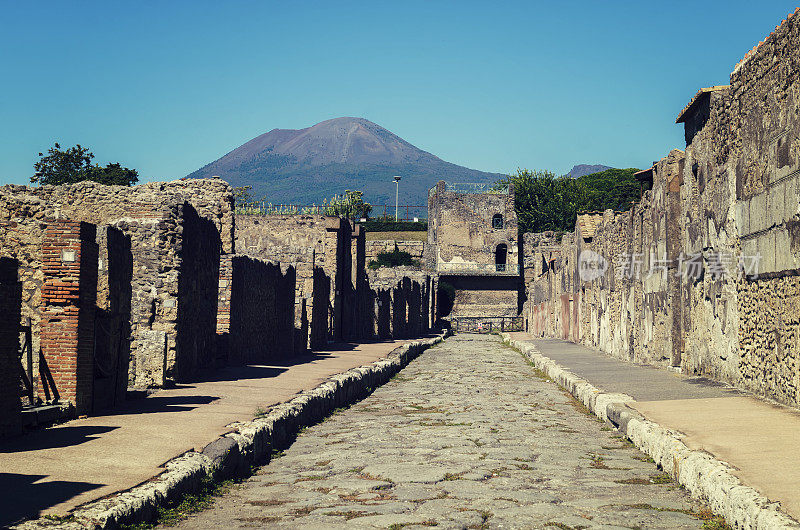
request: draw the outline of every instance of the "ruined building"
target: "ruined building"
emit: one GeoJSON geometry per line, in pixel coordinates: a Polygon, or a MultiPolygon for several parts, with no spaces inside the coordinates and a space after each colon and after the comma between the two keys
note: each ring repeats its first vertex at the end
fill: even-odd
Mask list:
{"type": "Polygon", "coordinates": [[[437,275],[439,297],[438,304],[439,316],[451,319],[481,319],[486,322],[499,318],[517,316],[520,284],[520,253],[518,247],[518,229],[514,203],[513,189],[491,190],[469,185],[448,184],[441,180],[429,193],[428,204],[429,217],[427,242],[424,252],[426,268],[437,275]]]}
{"type": "Polygon", "coordinates": [[[419,270],[371,280],[365,269],[366,250],[363,230],[343,218],[322,216],[235,216],[232,189],[220,179],[184,180],[124,187],[85,182],[73,185],[32,187],[8,185],[0,188],[0,385],[0,434],[18,432],[22,428],[63,415],[97,413],[121,403],[128,390],[163,388],[201,376],[213,378],[213,371],[226,364],[263,363],[284,360],[309,348],[320,349],[330,342],[417,336],[427,330],[431,320],[431,279],[419,270]]]}
{"type": "Polygon", "coordinates": [[[630,211],[590,214],[576,224],[575,233],[557,241],[544,234],[526,234],[525,278],[527,299],[524,313],[528,330],[538,335],[560,337],[593,346],[622,359],[668,367],[721,380],[790,405],[800,405],[800,230],[800,41],[800,24],[797,10],[735,66],[728,85],[700,89],[676,118],[685,130],[686,149],[675,149],[636,177],[653,185],[630,211]]]}

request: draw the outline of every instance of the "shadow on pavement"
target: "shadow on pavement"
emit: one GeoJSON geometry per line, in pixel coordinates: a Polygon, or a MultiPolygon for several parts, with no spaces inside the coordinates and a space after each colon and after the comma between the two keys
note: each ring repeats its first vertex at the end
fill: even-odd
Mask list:
{"type": "Polygon", "coordinates": [[[61,481],[36,482],[46,477],[46,475],[29,475],[9,473],[0,473],[0,491],[4,493],[0,497],[0,528],[6,528],[15,523],[25,519],[38,517],[41,510],[48,508],[74,497],[82,493],[103,486],[99,484],[61,481]]]}
{"type": "MultiPolygon", "coordinates": [[[[61,426],[48,429],[35,431],[3,442],[0,446],[0,453],[10,453],[48,449],[78,445],[97,438],[101,435],[119,427],[99,426],[61,426]]],[[[14,491],[0,487],[0,492],[14,491]]]]}
{"type": "Polygon", "coordinates": [[[141,399],[127,401],[114,410],[105,411],[101,416],[106,416],[136,414],[144,414],[164,412],[180,412],[194,409],[198,406],[208,404],[220,398],[216,396],[201,395],[181,396],[157,395],[159,396],[151,396],[141,399]]]}

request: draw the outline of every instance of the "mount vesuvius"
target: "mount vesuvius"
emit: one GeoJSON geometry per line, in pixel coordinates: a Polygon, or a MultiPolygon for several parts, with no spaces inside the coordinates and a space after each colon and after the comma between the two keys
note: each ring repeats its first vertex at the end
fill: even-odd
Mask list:
{"type": "Polygon", "coordinates": [[[362,118],[342,117],[321,122],[311,127],[298,130],[274,129],[249,141],[215,161],[190,174],[193,179],[217,175],[235,186],[252,186],[254,197],[263,198],[274,204],[319,204],[326,198],[343,193],[345,189],[362,190],[367,201],[376,204],[394,204],[394,175],[403,176],[400,186],[400,204],[423,205],[427,203],[427,191],[439,180],[458,182],[494,182],[503,175],[478,171],[447,162],[414,146],[381,126],[362,118]]]}

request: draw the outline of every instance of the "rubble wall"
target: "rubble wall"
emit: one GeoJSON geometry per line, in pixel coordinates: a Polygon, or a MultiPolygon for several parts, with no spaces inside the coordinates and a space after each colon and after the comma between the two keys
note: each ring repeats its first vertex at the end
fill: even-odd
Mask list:
{"type": "Polygon", "coordinates": [[[232,260],[232,285],[230,303],[230,329],[228,362],[235,364],[262,363],[269,361],[287,360],[293,355],[294,323],[294,290],[295,282],[294,271],[291,267],[284,274],[279,265],[265,262],[246,256],[235,256],[232,260]]]}
{"type": "Polygon", "coordinates": [[[581,266],[573,260],[571,267],[566,256],[580,255],[581,245],[562,241],[561,248],[556,250],[545,235],[525,235],[532,242],[524,259],[526,287],[525,313],[529,330],[537,335],[560,337],[593,346],[619,358],[656,365],[679,367],[682,372],[719,379],[790,405],[800,405],[800,249],[800,93],[800,24],[795,12],[733,69],[730,86],[702,89],[681,114],[687,142],[686,151],[674,150],[652,167],[653,186],[628,213],[606,212],[591,241],[584,246],[602,255],[608,267],[598,279],[572,281],[581,266]],[[619,274],[624,258],[641,253],[641,274],[619,274]]]}
{"type": "Polygon", "coordinates": [[[420,263],[423,263],[424,257],[424,250],[425,242],[412,240],[403,240],[399,241],[391,240],[374,240],[370,241],[366,241],[365,245],[366,261],[368,265],[370,261],[377,260],[378,253],[388,253],[393,252],[396,246],[399,251],[409,253],[413,259],[419,260],[420,263]]]}
{"type": "Polygon", "coordinates": [[[307,329],[306,347],[313,349],[321,347],[333,336],[332,323],[334,287],[337,276],[343,274],[342,265],[337,258],[342,252],[339,231],[339,219],[318,215],[236,215],[235,237],[237,253],[266,261],[278,262],[294,267],[296,275],[295,298],[296,313],[294,318],[296,329],[307,329]],[[329,226],[334,230],[333,236],[329,235],[329,226]],[[321,297],[319,293],[324,293],[326,298],[321,297]]]}
{"type": "Polygon", "coordinates": [[[428,273],[409,267],[380,268],[368,271],[368,278],[372,308],[367,317],[371,324],[372,338],[388,339],[411,338],[419,337],[428,331],[429,311],[431,303],[431,278],[428,273]]]}
{"type": "Polygon", "coordinates": [[[192,212],[206,219],[215,227],[214,234],[207,231],[224,252],[232,252],[234,248],[232,192],[228,184],[216,179],[206,179],[144,184],[135,187],[109,186],[86,182],[71,185],[31,187],[10,185],[0,187],[0,233],[3,237],[3,255],[18,256],[23,284],[23,318],[29,316],[33,319],[35,347],[38,349],[40,293],[42,279],[40,253],[46,219],[64,217],[101,226],[112,225],[131,238],[131,251],[134,258],[131,301],[131,359],[128,379],[130,385],[141,388],[161,386],[176,373],[174,363],[177,353],[177,313],[184,217],[192,212]]]}
{"type": "Polygon", "coordinates": [[[759,277],[742,279],[737,287],[739,352],[736,382],[749,389],[789,404],[800,405],[800,322],[796,308],[800,302],[800,165],[800,62],[800,23],[797,10],[740,63],[731,74],[730,101],[731,157],[727,165],[728,178],[735,179],[736,204],[735,216],[742,256],[760,255],[759,277]]]}

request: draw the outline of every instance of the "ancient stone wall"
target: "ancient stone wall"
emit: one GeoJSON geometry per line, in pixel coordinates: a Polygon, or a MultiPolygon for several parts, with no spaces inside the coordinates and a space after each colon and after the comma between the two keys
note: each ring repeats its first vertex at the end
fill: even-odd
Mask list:
{"type": "Polygon", "coordinates": [[[358,337],[361,319],[357,314],[359,307],[357,293],[358,277],[364,274],[364,256],[358,256],[359,238],[364,239],[359,231],[354,245],[354,229],[346,219],[316,215],[269,215],[265,216],[239,215],[236,224],[236,244],[238,253],[295,267],[297,278],[295,301],[296,308],[295,325],[296,329],[308,329],[308,347],[314,349],[320,348],[329,340],[350,340],[358,337]],[[320,294],[325,292],[327,299],[320,294]]]}
{"type": "Polygon", "coordinates": [[[760,256],[758,277],[749,276],[739,282],[737,288],[739,356],[736,382],[745,387],[789,404],[800,405],[800,328],[796,308],[800,294],[800,144],[800,65],[796,59],[800,54],[800,10],[793,14],[738,64],[731,75],[730,100],[730,126],[733,143],[726,173],[735,175],[736,204],[735,217],[742,257],[760,256]]]}
{"type": "Polygon", "coordinates": [[[216,366],[215,340],[220,252],[220,241],[218,231],[211,220],[200,216],[194,208],[185,203],[182,214],[182,243],[180,247],[180,270],[178,278],[178,288],[175,302],[177,309],[176,336],[176,346],[174,358],[167,356],[167,378],[176,381],[185,380],[200,368],[216,366]]]}
{"type": "MultiPolygon", "coordinates": [[[[541,235],[531,236],[531,255],[525,257],[528,329],[546,336],[560,336],[596,347],[617,357],[645,363],[678,367],[684,372],[717,378],[788,404],[800,405],[800,320],[797,316],[800,303],[800,159],[800,40],[800,25],[796,14],[785,21],[732,71],[730,85],[701,89],[677,119],[685,125],[686,151],[674,150],[652,168],[653,187],[631,211],[620,214],[606,213],[589,246],[608,262],[604,274],[590,281],[569,282],[579,265],[561,271],[556,267],[540,273],[537,267],[549,251],[541,235]],[[619,267],[640,253],[639,273],[624,275],[619,267]],[[577,337],[571,329],[577,324],[581,330],[577,337]],[[565,308],[567,296],[573,306],[565,308]]],[[[566,250],[563,244],[560,254],[580,252],[580,244],[566,250]]]]}
{"type": "Polygon", "coordinates": [[[379,253],[388,253],[393,252],[396,246],[399,251],[409,253],[413,259],[417,260],[422,264],[424,260],[424,249],[425,243],[422,241],[407,240],[403,241],[387,240],[373,240],[366,242],[366,262],[368,265],[371,261],[376,260],[379,253]]]}
{"type": "Polygon", "coordinates": [[[380,339],[417,337],[427,332],[430,313],[432,290],[431,278],[426,272],[408,267],[397,267],[391,268],[384,267],[368,271],[370,293],[369,297],[372,307],[368,315],[372,336],[380,339]]]}
{"type": "Polygon", "coordinates": [[[234,256],[231,263],[230,327],[228,361],[233,364],[262,363],[270,361],[285,361],[294,355],[294,294],[295,282],[294,269],[289,267],[284,274],[279,265],[269,263],[246,256],[234,256]]]}
{"type": "MultiPolygon", "coordinates": [[[[131,318],[132,354],[129,372],[129,384],[138,387],[161,386],[168,380],[180,376],[183,369],[175,370],[175,361],[179,357],[177,341],[179,290],[182,286],[200,285],[201,292],[207,291],[206,275],[200,275],[201,283],[181,282],[184,222],[199,217],[206,218],[214,230],[205,229],[205,236],[216,241],[207,243],[208,248],[216,245],[226,252],[234,251],[232,195],[230,185],[219,180],[208,179],[146,184],[134,187],[106,186],[90,182],[61,186],[30,187],[9,185],[0,187],[0,223],[4,242],[2,253],[20,256],[24,293],[23,317],[31,316],[35,330],[35,347],[38,347],[41,270],[40,248],[46,219],[62,217],[104,225],[112,225],[130,237],[134,260],[132,284],[131,318]]],[[[190,369],[195,366],[200,346],[184,341],[189,361],[183,365],[190,369]]],[[[191,317],[187,321],[202,324],[201,340],[206,341],[208,320],[191,317]]],[[[196,233],[190,226],[189,236],[196,233]]],[[[197,266],[187,263],[188,268],[197,266]]]]}
{"type": "Polygon", "coordinates": [[[428,242],[425,247],[426,265],[428,269],[443,273],[450,263],[454,266],[483,265],[495,265],[497,246],[506,245],[505,264],[518,264],[517,226],[513,190],[506,193],[462,193],[454,191],[447,191],[447,184],[441,180],[429,193],[429,211],[428,242]]]}
{"type": "Polygon", "coordinates": [[[476,317],[500,317],[517,316],[523,299],[520,270],[523,260],[519,252],[517,219],[514,204],[513,190],[500,193],[476,193],[458,189],[440,181],[429,193],[428,241],[424,247],[425,269],[437,272],[439,285],[452,294],[440,304],[440,318],[476,317]]]}
{"type": "Polygon", "coordinates": [[[105,408],[110,408],[124,401],[126,396],[131,349],[131,307],[133,264],[130,237],[114,227],[108,226],[97,227],[98,259],[98,280],[95,331],[95,374],[92,411],[96,412],[105,408]]]}

